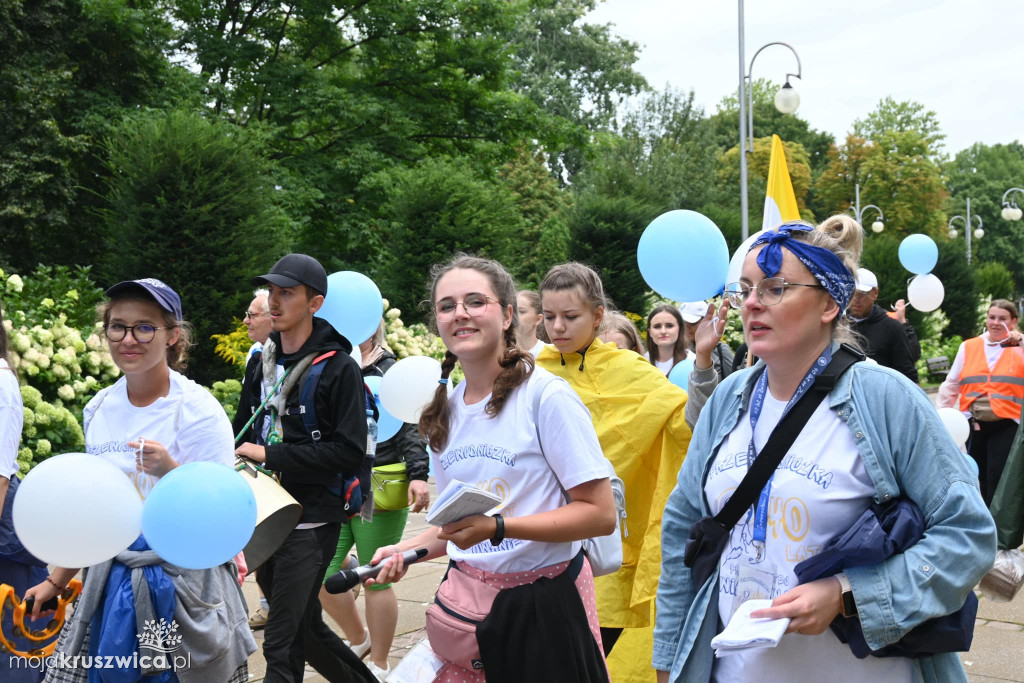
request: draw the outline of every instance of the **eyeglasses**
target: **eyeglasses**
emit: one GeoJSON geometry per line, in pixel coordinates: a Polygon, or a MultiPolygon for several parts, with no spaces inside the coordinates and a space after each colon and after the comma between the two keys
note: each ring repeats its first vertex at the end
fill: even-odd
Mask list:
{"type": "Polygon", "coordinates": [[[254,319],[259,317],[263,315],[267,315],[267,312],[254,312],[247,310],[246,311],[243,317],[243,320],[248,319],[254,319]]]}
{"type": "Polygon", "coordinates": [[[734,282],[726,285],[724,293],[733,307],[738,308],[742,307],[753,289],[756,291],[759,302],[765,306],[772,306],[781,302],[787,287],[802,287],[823,289],[822,285],[815,285],[791,283],[780,277],[764,278],[753,288],[747,284],[739,282],[734,282]]]}
{"type": "Polygon", "coordinates": [[[443,299],[439,301],[435,304],[435,314],[438,322],[449,322],[455,317],[458,305],[462,305],[467,315],[471,317],[475,317],[483,314],[490,302],[498,303],[497,300],[484,294],[476,293],[471,293],[465,297],[463,301],[459,302],[449,298],[443,299]]]}
{"type": "Polygon", "coordinates": [[[146,324],[140,324],[131,326],[127,326],[119,323],[110,323],[104,325],[104,331],[107,339],[113,342],[119,342],[124,340],[128,332],[131,332],[133,339],[139,343],[148,343],[152,341],[155,336],[156,331],[162,329],[169,329],[146,324]]]}

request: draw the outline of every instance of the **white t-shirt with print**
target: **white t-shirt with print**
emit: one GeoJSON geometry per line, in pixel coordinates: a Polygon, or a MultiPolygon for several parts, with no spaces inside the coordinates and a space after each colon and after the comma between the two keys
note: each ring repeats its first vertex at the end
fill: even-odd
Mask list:
{"type": "Polygon", "coordinates": [[[126,444],[140,438],[161,443],[179,464],[200,461],[212,461],[232,466],[234,462],[234,442],[230,423],[221,405],[205,388],[170,369],[170,392],[147,407],[136,407],[129,401],[124,377],[92,399],[84,410],[86,450],[115,464],[130,478],[142,498],[146,498],[159,478],[136,470],[136,451],[126,444]]]}
{"type": "MultiPolygon", "coordinates": [[[[533,412],[539,376],[550,373],[536,367],[529,379],[512,392],[499,414],[491,419],[484,411],[490,395],[471,406],[464,403],[465,381],[456,387],[450,399],[451,425],[447,447],[440,453],[430,452],[438,491],[442,490],[454,478],[500,495],[503,501],[500,511],[505,518],[520,517],[556,509],[566,504],[563,490],[609,476],[607,466],[588,410],[567,382],[559,378],[553,379],[543,388],[538,426],[534,421],[533,412]],[[538,440],[538,428],[543,442],[543,453],[538,440]]],[[[464,551],[449,541],[447,549],[449,557],[486,571],[505,573],[537,569],[569,560],[581,549],[581,542],[553,543],[507,538],[499,545],[493,547],[488,539],[464,551]]]]}
{"type": "Polygon", "coordinates": [[[544,347],[546,342],[539,340],[537,342],[529,351],[534,358],[538,357],[537,356],[544,347]]]}
{"type": "MultiPolygon", "coordinates": [[[[829,409],[827,397],[818,407],[776,470],[770,493],[764,560],[760,564],[776,576],[772,599],[798,585],[794,569],[799,562],[819,552],[828,541],[847,530],[871,504],[875,488],[864,467],[848,427],[829,409]]],[[[742,681],[793,683],[821,681],[825,677],[831,683],[874,681],[912,681],[911,660],[904,658],[867,658],[861,661],[829,629],[816,636],[787,633],[775,648],[754,649],[716,659],[712,678],[720,683],[742,681]]],[[[719,512],[747,472],[750,431],[749,411],[743,413],[736,428],[723,442],[710,469],[704,489],[713,515],[719,512]]],[[[732,530],[729,545],[720,562],[719,599],[720,629],[731,619],[739,577],[746,576],[756,554],[753,539],[754,521],[753,506],[732,530]]],[[[774,398],[768,390],[755,433],[755,446],[760,452],[782,415],[786,402],[774,398]]]]}

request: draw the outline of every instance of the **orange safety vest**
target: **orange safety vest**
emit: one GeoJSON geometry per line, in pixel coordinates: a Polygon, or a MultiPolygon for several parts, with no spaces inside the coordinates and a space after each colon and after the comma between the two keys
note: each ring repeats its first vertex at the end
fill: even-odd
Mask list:
{"type": "Polygon", "coordinates": [[[998,359],[994,368],[990,370],[986,358],[983,338],[977,337],[964,341],[965,359],[959,382],[960,392],[960,411],[968,411],[972,403],[980,396],[989,396],[991,408],[998,417],[1006,419],[1016,419],[1020,418],[1024,401],[1024,362],[1017,351],[1011,348],[1004,349],[998,359]]]}

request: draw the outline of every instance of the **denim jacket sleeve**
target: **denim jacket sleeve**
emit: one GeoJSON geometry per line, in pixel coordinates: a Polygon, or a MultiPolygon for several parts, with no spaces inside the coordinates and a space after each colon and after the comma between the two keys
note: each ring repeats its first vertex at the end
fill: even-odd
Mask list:
{"type": "MultiPolygon", "coordinates": [[[[923,391],[887,368],[862,363],[850,375],[848,424],[876,490],[879,503],[904,494],[918,505],[925,517],[925,535],[916,545],[878,565],[847,569],[865,638],[872,650],[898,640],[911,629],[929,619],[954,612],[993,563],[996,545],[994,523],[981,497],[974,475],[923,391]]],[[[833,406],[842,417],[844,409],[833,400],[833,406]]]]}

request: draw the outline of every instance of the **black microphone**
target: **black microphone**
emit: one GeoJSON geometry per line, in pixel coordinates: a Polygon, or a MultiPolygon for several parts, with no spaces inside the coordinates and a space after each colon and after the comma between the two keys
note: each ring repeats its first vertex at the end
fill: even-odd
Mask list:
{"type": "MultiPolygon", "coordinates": [[[[376,565],[363,565],[351,570],[342,570],[327,579],[323,585],[327,593],[336,594],[346,592],[370,578],[375,578],[380,572],[387,558],[376,565]]],[[[424,548],[405,551],[402,555],[405,565],[410,565],[426,557],[428,550],[424,548]]]]}

